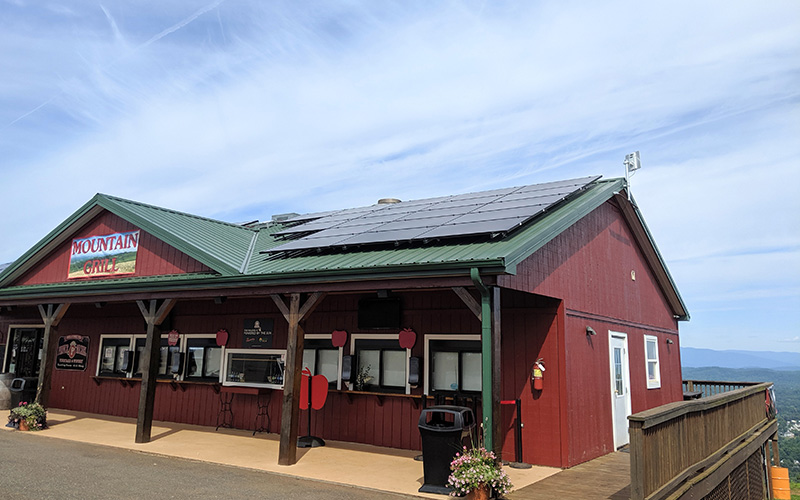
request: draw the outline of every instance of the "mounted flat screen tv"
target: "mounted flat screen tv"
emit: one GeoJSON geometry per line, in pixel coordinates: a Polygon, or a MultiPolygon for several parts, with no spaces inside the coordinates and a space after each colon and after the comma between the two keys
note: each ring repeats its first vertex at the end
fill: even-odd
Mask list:
{"type": "Polygon", "coordinates": [[[400,297],[379,298],[372,297],[359,299],[358,308],[358,329],[398,329],[401,325],[401,301],[400,297]]]}

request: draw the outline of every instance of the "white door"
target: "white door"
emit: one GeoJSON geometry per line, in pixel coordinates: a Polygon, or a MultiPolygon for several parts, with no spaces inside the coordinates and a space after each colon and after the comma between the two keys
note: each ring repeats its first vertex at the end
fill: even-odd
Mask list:
{"type": "Polygon", "coordinates": [[[627,342],[627,334],[609,331],[610,341],[611,392],[612,402],[612,411],[614,446],[618,449],[629,442],[628,425],[627,417],[631,414],[631,406],[629,384],[629,368],[627,342]]]}

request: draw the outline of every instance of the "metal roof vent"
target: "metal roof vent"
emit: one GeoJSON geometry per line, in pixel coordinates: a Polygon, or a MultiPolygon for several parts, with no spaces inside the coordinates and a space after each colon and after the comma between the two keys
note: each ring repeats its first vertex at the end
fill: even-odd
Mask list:
{"type": "Polygon", "coordinates": [[[378,200],[377,204],[381,205],[388,204],[394,204],[401,203],[401,200],[396,198],[383,198],[378,200]]]}

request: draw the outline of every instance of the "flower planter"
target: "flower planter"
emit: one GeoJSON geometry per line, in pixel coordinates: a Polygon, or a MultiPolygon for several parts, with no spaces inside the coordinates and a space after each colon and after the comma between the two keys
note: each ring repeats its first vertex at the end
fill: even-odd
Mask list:
{"type": "Polygon", "coordinates": [[[477,487],[469,492],[465,496],[466,500],[489,500],[491,492],[489,486],[485,484],[482,484],[477,487]]]}
{"type": "Polygon", "coordinates": [[[28,431],[30,430],[28,425],[26,421],[24,419],[20,419],[19,424],[19,430],[22,431],[28,431]]]}

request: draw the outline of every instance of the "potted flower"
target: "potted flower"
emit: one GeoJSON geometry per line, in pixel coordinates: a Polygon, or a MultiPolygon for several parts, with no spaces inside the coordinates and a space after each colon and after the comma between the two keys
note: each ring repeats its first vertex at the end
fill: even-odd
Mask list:
{"type": "Polygon", "coordinates": [[[33,403],[21,402],[18,407],[12,409],[10,418],[17,421],[20,430],[40,430],[46,428],[46,411],[42,405],[35,402],[33,403]]]}
{"type": "Polygon", "coordinates": [[[356,391],[363,391],[367,386],[374,378],[370,375],[371,365],[359,367],[354,386],[356,391]]]}
{"type": "Polygon", "coordinates": [[[448,480],[447,486],[453,489],[451,496],[460,496],[467,495],[467,498],[482,499],[488,499],[492,491],[501,494],[506,494],[511,490],[512,485],[507,475],[493,453],[482,447],[469,449],[465,446],[462,453],[458,453],[450,465],[451,473],[448,480]]]}

